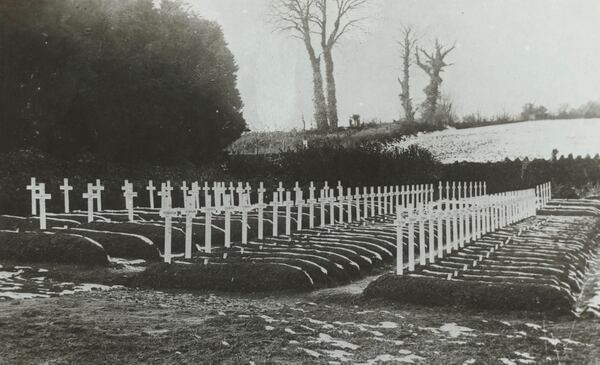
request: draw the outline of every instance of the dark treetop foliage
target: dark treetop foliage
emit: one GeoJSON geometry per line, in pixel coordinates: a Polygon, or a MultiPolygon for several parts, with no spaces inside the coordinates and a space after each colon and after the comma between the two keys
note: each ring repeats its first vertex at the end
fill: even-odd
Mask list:
{"type": "Polygon", "coordinates": [[[242,113],[242,102],[236,86],[237,67],[219,26],[186,11],[178,1],[163,0],[160,7],[154,7],[152,0],[1,0],[0,5],[0,153],[33,147],[62,158],[69,158],[84,154],[110,161],[125,162],[141,161],[167,163],[185,160],[202,162],[216,155],[246,128],[242,113]]]}

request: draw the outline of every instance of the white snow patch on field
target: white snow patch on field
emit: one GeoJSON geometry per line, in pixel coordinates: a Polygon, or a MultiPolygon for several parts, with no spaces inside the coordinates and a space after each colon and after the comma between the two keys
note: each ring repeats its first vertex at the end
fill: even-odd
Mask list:
{"type": "Polygon", "coordinates": [[[562,340],[553,338],[545,337],[540,337],[540,339],[546,341],[552,345],[555,346],[562,342],[560,341],[562,340]]]}
{"type": "Polygon", "coordinates": [[[413,363],[416,361],[426,360],[422,357],[414,354],[405,355],[407,356],[398,357],[388,354],[382,354],[373,359],[368,360],[360,364],[369,365],[373,365],[381,363],[413,363]]]}
{"type": "Polygon", "coordinates": [[[525,326],[529,327],[533,329],[540,330],[542,329],[542,326],[535,324],[529,323],[525,323],[525,326]]]}
{"type": "Polygon", "coordinates": [[[355,350],[359,348],[360,346],[350,343],[346,341],[334,338],[327,334],[321,333],[319,335],[319,339],[312,342],[321,343],[325,343],[330,344],[335,347],[340,347],[338,348],[346,349],[355,350]]]}
{"type": "Polygon", "coordinates": [[[319,352],[305,348],[300,348],[300,350],[304,351],[304,352],[313,357],[318,358],[319,358],[321,354],[319,352]]]}
{"type": "Polygon", "coordinates": [[[455,338],[461,336],[475,336],[469,332],[475,331],[472,329],[467,327],[459,326],[455,323],[447,323],[440,327],[440,330],[448,333],[450,337],[455,338]]]}
{"type": "Polygon", "coordinates": [[[337,359],[343,362],[348,362],[352,361],[351,358],[354,354],[341,350],[337,349],[335,350],[323,350],[323,351],[328,357],[337,359]]]}

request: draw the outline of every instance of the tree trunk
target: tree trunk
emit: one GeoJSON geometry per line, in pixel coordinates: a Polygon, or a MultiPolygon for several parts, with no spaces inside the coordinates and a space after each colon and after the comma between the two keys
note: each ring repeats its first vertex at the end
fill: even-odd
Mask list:
{"type": "Polygon", "coordinates": [[[314,116],[318,131],[319,130],[327,130],[329,126],[327,112],[327,104],[324,93],[322,73],[321,72],[321,67],[319,58],[311,57],[311,63],[313,74],[313,90],[314,116]]]}
{"type": "Polygon", "coordinates": [[[336,129],[338,126],[337,99],[336,92],[336,85],[334,75],[334,63],[332,54],[332,50],[330,48],[324,50],[325,66],[326,77],[327,87],[327,104],[329,127],[332,129],[336,129]]]}

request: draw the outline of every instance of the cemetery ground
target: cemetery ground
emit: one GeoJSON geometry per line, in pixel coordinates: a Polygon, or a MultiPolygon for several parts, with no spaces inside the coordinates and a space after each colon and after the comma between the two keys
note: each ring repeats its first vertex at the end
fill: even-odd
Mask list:
{"type": "MultiPolygon", "coordinates": [[[[361,296],[360,289],[371,277],[357,285],[308,293],[231,294],[200,291],[153,290],[126,288],[95,290],[50,298],[22,299],[0,302],[0,363],[12,363],[261,363],[268,362],[291,363],[411,363],[452,364],[591,363],[600,356],[599,321],[590,318],[550,317],[532,312],[479,311],[456,307],[432,307],[404,304],[383,300],[368,300],[361,296]]],[[[89,281],[93,273],[89,269],[80,271],[72,266],[35,265],[31,267],[50,269],[44,275],[58,278],[89,281]]],[[[105,275],[104,270],[97,269],[98,279],[105,275]]]]}
{"type": "Polygon", "coordinates": [[[198,183],[190,195],[184,190],[186,207],[173,211],[169,184],[161,184],[161,209],[134,208],[132,184],[124,182],[125,210],[93,209],[102,197],[88,183],[88,212],[46,213],[44,185],[31,183],[33,217],[0,216],[0,344],[0,362],[15,363],[417,363],[449,364],[592,363],[600,357],[600,274],[598,200],[551,200],[550,184],[499,194],[486,194],[485,183],[422,185],[360,189],[321,189],[318,201],[311,190],[308,201],[296,185],[295,197],[281,185],[265,209],[261,185],[257,204],[251,204],[243,185],[226,190],[217,184],[207,191],[203,204],[197,203],[198,183]],[[185,215],[194,205],[205,214],[194,219],[185,215]],[[387,295],[404,291],[414,279],[416,283],[404,296],[387,295]],[[182,253],[193,246],[188,258],[182,253]],[[196,244],[189,246],[187,236],[196,244]]]}

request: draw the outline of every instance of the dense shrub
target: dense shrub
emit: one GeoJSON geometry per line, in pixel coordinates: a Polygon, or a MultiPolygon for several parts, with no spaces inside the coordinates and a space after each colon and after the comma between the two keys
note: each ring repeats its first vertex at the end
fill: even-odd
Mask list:
{"type": "Polygon", "coordinates": [[[92,240],[77,235],[65,234],[52,234],[37,232],[24,232],[18,233],[12,232],[0,231],[0,258],[6,260],[11,260],[23,262],[46,262],[75,264],[98,265],[108,265],[108,258],[103,247],[92,240]]]}
{"type": "Polygon", "coordinates": [[[62,158],[91,155],[110,161],[128,162],[139,161],[169,163],[188,160],[203,161],[213,158],[246,128],[241,114],[242,104],[236,85],[237,67],[219,26],[186,11],[180,1],[163,0],[155,7],[153,0],[6,0],[0,2],[2,81],[0,98],[0,153],[34,147],[62,158]]]}

